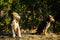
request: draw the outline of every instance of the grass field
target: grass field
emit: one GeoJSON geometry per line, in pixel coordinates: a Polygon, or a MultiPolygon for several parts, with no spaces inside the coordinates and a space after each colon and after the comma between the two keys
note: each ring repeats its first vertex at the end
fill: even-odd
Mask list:
{"type": "Polygon", "coordinates": [[[0,40],[60,40],[60,35],[53,35],[55,34],[50,35],[50,34],[46,36],[44,35],[36,35],[26,34],[22,34],[22,37],[20,38],[18,37],[14,38],[7,35],[8,36],[4,35],[6,36],[2,35],[0,36],[0,40]]]}

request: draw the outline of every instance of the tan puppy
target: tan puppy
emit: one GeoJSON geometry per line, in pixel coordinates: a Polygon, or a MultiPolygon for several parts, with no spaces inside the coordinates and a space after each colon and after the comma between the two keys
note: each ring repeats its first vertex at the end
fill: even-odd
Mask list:
{"type": "Polygon", "coordinates": [[[15,35],[17,34],[20,38],[21,36],[21,34],[19,25],[19,21],[16,20],[21,18],[20,17],[18,14],[19,13],[14,12],[12,13],[13,17],[13,20],[11,24],[12,28],[13,37],[17,36],[15,35]]]}

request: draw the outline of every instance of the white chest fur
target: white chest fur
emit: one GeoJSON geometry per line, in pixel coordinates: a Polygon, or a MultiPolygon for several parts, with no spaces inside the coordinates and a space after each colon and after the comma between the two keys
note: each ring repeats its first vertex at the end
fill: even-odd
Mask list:
{"type": "Polygon", "coordinates": [[[11,25],[15,30],[19,27],[19,23],[15,20],[13,20],[11,25]]]}

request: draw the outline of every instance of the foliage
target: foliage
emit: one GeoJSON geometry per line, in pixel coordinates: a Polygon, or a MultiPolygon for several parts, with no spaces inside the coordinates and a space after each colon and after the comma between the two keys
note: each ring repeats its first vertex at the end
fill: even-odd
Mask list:
{"type": "MultiPolygon", "coordinates": [[[[47,18],[46,17],[48,17],[48,15],[50,15],[50,14],[54,16],[56,21],[59,22],[59,24],[60,24],[60,17],[59,17],[59,14],[60,14],[60,8],[59,8],[60,7],[59,4],[60,4],[60,1],[59,0],[0,0],[0,13],[1,13],[1,10],[4,10],[5,12],[8,12],[7,15],[2,17],[0,16],[0,29],[1,29],[1,33],[3,30],[8,32],[7,30],[9,30],[10,27],[10,24],[12,19],[11,17],[13,16],[11,14],[13,11],[16,11],[17,13],[19,13],[20,16],[21,16],[21,19],[20,19],[20,24],[22,28],[30,28],[30,29],[33,28],[34,26],[37,27],[39,22],[47,18]],[[6,9],[8,9],[6,10],[6,9]],[[6,30],[5,30],[6,29],[6,30]]],[[[58,23],[57,23],[58,24],[58,23]]],[[[60,26],[60,25],[59,25],[60,26]]]]}

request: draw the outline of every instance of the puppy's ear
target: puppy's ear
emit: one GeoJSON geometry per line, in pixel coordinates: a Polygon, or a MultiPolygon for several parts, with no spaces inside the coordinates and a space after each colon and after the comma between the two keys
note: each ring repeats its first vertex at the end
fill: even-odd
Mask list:
{"type": "Polygon", "coordinates": [[[53,18],[53,16],[51,15],[49,15],[49,18],[53,18]]]}
{"type": "Polygon", "coordinates": [[[14,17],[19,16],[17,12],[13,12],[12,14],[14,17]]]}

